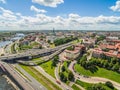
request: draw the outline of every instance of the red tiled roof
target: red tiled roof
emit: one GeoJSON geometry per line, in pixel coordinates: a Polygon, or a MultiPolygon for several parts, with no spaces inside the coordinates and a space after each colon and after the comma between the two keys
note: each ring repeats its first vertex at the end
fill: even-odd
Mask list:
{"type": "Polygon", "coordinates": [[[113,40],[105,39],[108,41],[113,42],[120,43],[120,40],[113,40]]]}
{"type": "Polygon", "coordinates": [[[112,49],[116,49],[116,47],[114,45],[102,44],[101,43],[100,48],[105,48],[112,49]]]}
{"type": "Polygon", "coordinates": [[[70,53],[74,53],[74,54],[79,52],[79,50],[75,50],[73,51],[69,50],[65,50],[65,52],[70,53]]]}

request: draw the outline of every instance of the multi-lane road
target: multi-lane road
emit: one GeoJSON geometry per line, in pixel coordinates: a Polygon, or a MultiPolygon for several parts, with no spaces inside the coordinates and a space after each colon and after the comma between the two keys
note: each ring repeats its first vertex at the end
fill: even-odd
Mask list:
{"type": "MultiPolygon", "coordinates": [[[[18,81],[18,83],[23,89],[24,90],[45,90],[47,89],[43,86],[36,80],[31,76],[24,70],[20,67],[18,66],[20,65],[14,64],[14,65],[3,62],[3,60],[7,60],[5,59],[9,60],[18,59],[25,57],[28,57],[32,55],[36,55],[45,54],[53,52],[54,53],[50,55],[45,57],[46,59],[44,60],[48,60],[48,59],[53,57],[57,54],[59,54],[62,50],[71,45],[73,44],[70,43],[66,43],[68,44],[61,45],[55,48],[49,49],[51,48],[47,49],[41,49],[41,50],[39,49],[29,50],[25,52],[21,53],[13,54],[5,56],[1,56],[0,58],[0,62],[5,68],[8,73],[14,78],[17,83],[18,81]],[[26,76],[30,79],[29,80],[25,78],[21,75],[20,74],[15,68],[15,67],[21,71],[26,76]]],[[[39,70],[41,70],[40,67],[36,66],[35,68],[39,71],[52,81],[52,82],[56,84],[61,88],[65,90],[66,88],[67,87],[63,87],[63,83],[62,85],[58,85],[56,82],[56,79],[55,79],[49,75],[45,72],[44,71],[42,72],[39,70]]]]}
{"type": "Polygon", "coordinates": [[[46,88],[39,83],[33,78],[28,74],[25,71],[23,72],[30,80],[28,80],[21,76],[20,73],[18,73],[12,65],[10,65],[4,62],[0,61],[0,64],[2,64],[3,67],[6,69],[6,72],[8,72],[10,74],[10,76],[12,76],[16,82],[20,85],[20,90],[46,90],[46,88]],[[35,84],[37,84],[35,85],[35,84]],[[37,86],[36,85],[37,85],[37,86]]]}
{"type": "Polygon", "coordinates": [[[54,53],[56,51],[62,48],[73,44],[71,42],[69,43],[55,47],[55,48],[41,49],[34,49],[28,50],[24,52],[20,53],[7,55],[5,56],[1,56],[0,60],[1,59],[2,60],[7,60],[20,59],[25,57],[29,57],[28,58],[32,56],[43,55],[43,54],[47,55],[52,52],[54,53]]]}

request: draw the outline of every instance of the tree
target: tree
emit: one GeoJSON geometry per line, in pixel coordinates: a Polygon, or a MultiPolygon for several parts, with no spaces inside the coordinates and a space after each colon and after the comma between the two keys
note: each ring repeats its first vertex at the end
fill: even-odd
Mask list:
{"type": "Polygon", "coordinates": [[[56,63],[53,59],[52,64],[52,66],[56,67],[56,63]]]}
{"type": "Polygon", "coordinates": [[[109,66],[110,70],[113,66],[113,63],[110,63],[109,66]]]}
{"type": "Polygon", "coordinates": [[[70,71],[69,70],[68,76],[68,80],[73,81],[74,80],[74,76],[72,72],[70,71]]]}
{"type": "Polygon", "coordinates": [[[109,68],[107,67],[109,66],[107,61],[106,60],[103,67],[105,68],[109,68]]]}
{"type": "Polygon", "coordinates": [[[67,77],[65,76],[63,72],[60,72],[59,76],[60,74],[60,80],[64,82],[68,81],[67,80],[67,77]]]}
{"type": "Polygon", "coordinates": [[[64,75],[63,81],[66,82],[67,81],[67,77],[65,76],[64,75]]]}
{"type": "Polygon", "coordinates": [[[61,72],[58,74],[60,75],[60,79],[63,80],[64,76],[65,75],[61,72]]]}
{"type": "Polygon", "coordinates": [[[107,86],[111,88],[111,89],[115,89],[114,88],[113,84],[109,81],[108,81],[104,84],[107,86]]]}
{"type": "Polygon", "coordinates": [[[101,83],[97,84],[94,84],[90,87],[87,88],[87,90],[106,90],[102,85],[101,83]]]}
{"type": "Polygon", "coordinates": [[[55,56],[53,60],[52,61],[52,66],[56,67],[58,65],[56,65],[58,62],[58,56],[55,56]]]}
{"type": "Polygon", "coordinates": [[[49,40],[46,42],[51,43],[51,41],[49,40]]]}
{"type": "Polygon", "coordinates": [[[112,58],[111,59],[111,63],[116,64],[117,63],[117,59],[118,58],[114,57],[112,58]]]}
{"type": "Polygon", "coordinates": [[[66,66],[62,66],[61,70],[62,68],[62,72],[64,72],[66,70],[65,67],[66,66]]]}
{"type": "Polygon", "coordinates": [[[114,71],[118,71],[119,69],[119,64],[117,64],[119,63],[115,64],[112,68],[114,71]]]}
{"type": "Polygon", "coordinates": [[[59,56],[55,56],[54,58],[54,62],[55,60],[57,62],[59,58],[57,57],[59,56]]]}

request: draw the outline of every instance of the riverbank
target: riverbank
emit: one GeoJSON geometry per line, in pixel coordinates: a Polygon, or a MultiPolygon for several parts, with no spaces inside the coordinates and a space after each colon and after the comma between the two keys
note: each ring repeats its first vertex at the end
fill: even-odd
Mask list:
{"type": "Polygon", "coordinates": [[[9,76],[9,74],[4,73],[2,69],[0,67],[0,90],[20,90],[17,86],[12,80],[9,76]]]}
{"type": "Polygon", "coordinates": [[[4,55],[5,53],[4,48],[0,48],[0,56],[4,55]]]}
{"type": "Polygon", "coordinates": [[[7,75],[3,75],[4,78],[6,78],[8,84],[10,84],[15,90],[19,90],[19,89],[15,84],[7,75]]]}
{"type": "Polygon", "coordinates": [[[12,82],[10,80],[6,75],[2,75],[1,77],[0,75],[0,90],[18,90],[20,89],[15,89],[12,82]]]}

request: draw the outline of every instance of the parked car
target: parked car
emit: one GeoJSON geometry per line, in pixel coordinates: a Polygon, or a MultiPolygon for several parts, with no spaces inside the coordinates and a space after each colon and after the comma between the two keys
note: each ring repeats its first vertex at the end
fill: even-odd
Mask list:
{"type": "Polygon", "coordinates": [[[60,84],[61,84],[60,81],[56,80],[57,83],[60,84]]]}

